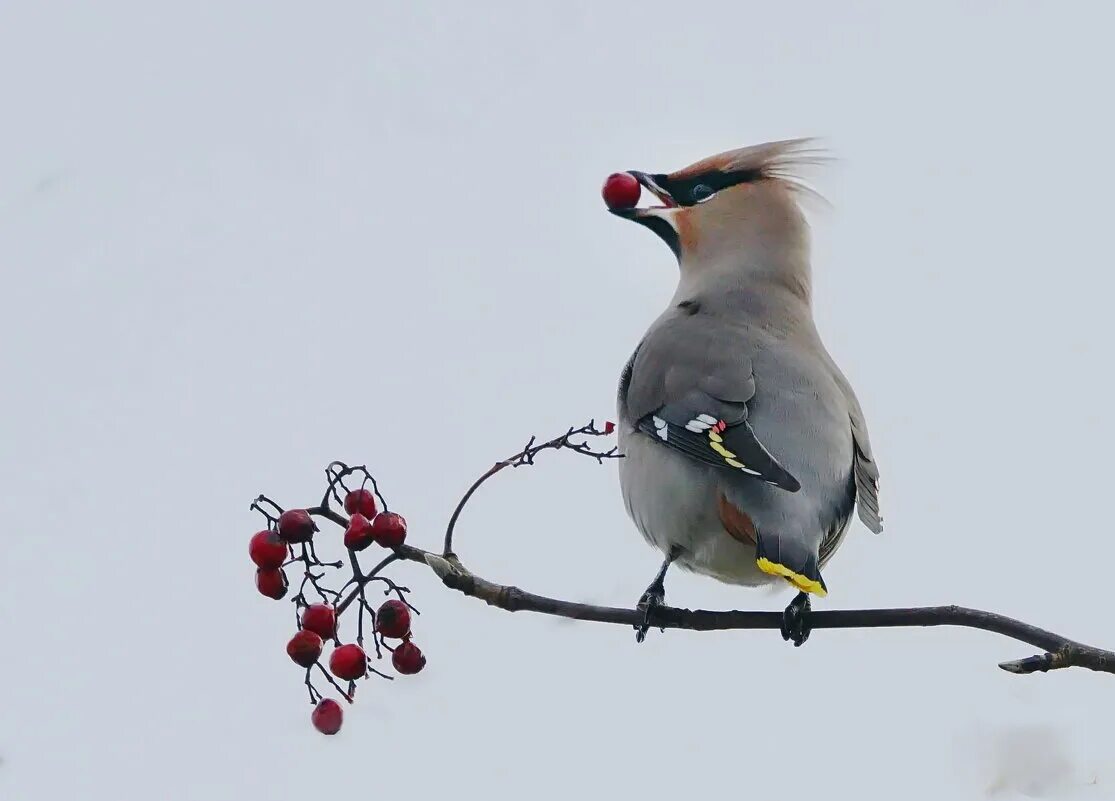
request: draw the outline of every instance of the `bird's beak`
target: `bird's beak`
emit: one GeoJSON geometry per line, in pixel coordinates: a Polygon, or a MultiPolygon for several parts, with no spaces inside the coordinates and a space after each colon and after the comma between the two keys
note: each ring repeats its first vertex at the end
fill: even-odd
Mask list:
{"type": "Polygon", "coordinates": [[[678,208],[678,204],[666,189],[662,187],[656,179],[663,176],[657,176],[630,169],[629,174],[636,178],[640,185],[660,201],[661,205],[646,207],[621,208],[611,209],[612,213],[626,219],[639,220],[648,216],[660,216],[654,213],[664,209],[678,208]]]}
{"type": "Polygon", "coordinates": [[[678,204],[668,191],[661,186],[657,179],[666,177],[651,175],[642,172],[632,171],[631,174],[638,180],[641,185],[652,193],[663,205],[657,208],[673,208],[678,206],[678,204]]]}

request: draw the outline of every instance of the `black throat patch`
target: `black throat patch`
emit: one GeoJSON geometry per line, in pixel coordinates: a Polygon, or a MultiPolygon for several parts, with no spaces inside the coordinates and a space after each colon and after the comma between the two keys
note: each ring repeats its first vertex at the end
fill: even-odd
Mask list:
{"type": "Polygon", "coordinates": [[[649,215],[634,218],[636,222],[640,223],[652,231],[669,246],[676,258],[680,259],[680,239],[677,233],[669,222],[656,216],[649,215]]]}

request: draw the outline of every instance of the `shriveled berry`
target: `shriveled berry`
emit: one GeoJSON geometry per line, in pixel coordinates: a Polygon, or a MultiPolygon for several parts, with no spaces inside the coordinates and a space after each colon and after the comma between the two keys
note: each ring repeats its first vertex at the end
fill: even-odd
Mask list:
{"type": "Polygon", "coordinates": [[[277,600],[281,599],[286,595],[288,588],[288,583],[284,572],[280,569],[261,569],[256,570],[256,585],[259,592],[263,595],[277,600]]]}
{"type": "Polygon", "coordinates": [[[340,730],[343,720],[343,710],[340,704],[333,699],[325,698],[316,705],[311,716],[312,725],[321,733],[327,735],[334,735],[340,730]]]}
{"type": "Polygon", "coordinates": [[[395,512],[382,512],[372,522],[372,536],[377,543],[384,547],[393,548],[403,544],[406,537],[407,528],[405,518],[395,512]]]}
{"type": "Polygon", "coordinates": [[[405,675],[411,675],[420,672],[426,664],[426,659],[419,648],[408,640],[399,645],[392,654],[392,664],[399,673],[405,675]]]}
{"type": "Polygon", "coordinates": [[[301,621],[302,628],[312,632],[324,639],[329,639],[335,637],[337,622],[335,610],[331,605],[323,604],[315,604],[309,606],[303,611],[301,621]]]}
{"type": "Polygon", "coordinates": [[[369,519],[373,518],[377,512],[376,498],[373,492],[367,489],[362,488],[348,492],[344,500],[344,507],[347,513],[351,515],[358,513],[369,519]]]}
{"type": "Polygon", "coordinates": [[[275,532],[268,530],[258,531],[251,539],[249,546],[249,556],[258,568],[273,569],[281,567],[288,557],[288,548],[275,532]]]}
{"type": "Polygon", "coordinates": [[[625,172],[610,174],[603,185],[602,194],[608,209],[629,209],[637,205],[641,194],[641,187],[638,181],[631,173],[625,172]]]}
{"type": "Polygon", "coordinates": [[[409,608],[401,600],[393,599],[385,602],[377,609],[375,628],[382,636],[392,638],[402,638],[410,634],[411,617],[409,608]]]}
{"type": "Polygon", "coordinates": [[[322,637],[310,630],[304,629],[295,634],[287,644],[287,653],[294,662],[300,666],[309,668],[315,664],[322,653],[323,645],[322,637]]]}
{"type": "Polygon", "coordinates": [[[336,648],[331,655],[329,664],[331,672],[340,679],[347,680],[354,680],[364,676],[367,670],[367,657],[361,646],[354,644],[345,644],[336,648]]]}
{"type": "Polygon", "coordinates": [[[278,523],[278,533],[281,539],[288,543],[300,543],[310,541],[317,527],[312,518],[306,510],[298,509],[292,509],[284,512],[280,515],[278,523]]]}
{"type": "Polygon", "coordinates": [[[605,435],[609,435],[613,433],[615,429],[615,423],[611,421],[606,421],[603,431],[605,435]]]}
{"type": "Polygon", "coordinates": [[[375,541],[372,523],[363,515],[359,513],[353,513],[345,532],[343,541],[346,548],[356,551],[364,550],[375,541]]]}

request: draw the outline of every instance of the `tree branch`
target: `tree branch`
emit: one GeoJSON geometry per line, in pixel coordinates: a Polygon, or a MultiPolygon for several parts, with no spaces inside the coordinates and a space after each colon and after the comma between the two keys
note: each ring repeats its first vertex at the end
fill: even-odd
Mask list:
{"type": "MultiPolygon", "coordinates": [[[[1085,645],[1056,634],[996,613],[951,605],[931,607],[820,611],[808,611],[808,622],[812,629],[832,629],[948,626],[972,628],[992,632],[1044,649],[1046,653],[1022,659],[1000,663],[1001,668],[1013,673],[1024,674],[1076,666],[1115,674],[1115,653],[1085,645]]],[[[644,610],[591,605],[552,598],[531,593],[514,586],[497,584],[471,572],[455,557],[448,558],[405,544],[394,551],[399,559],[425,564],[433,570],[445,586],[506,611],[527,611],[571,619],[631,626],[642,624],[644,610]]],[[[690,610],[663,606],[650,609],[652,627],[704,631],[758,629],[780,629],[782,622],[782,612],[690,610]]]]}
{"type": "MultiPolygon", "coordinates": [[[[453,511],[446,530],[441,555],[403,543],[371,570],[363,574],[354,554],[350,554],[354,575],[341,590],[354,586],[345,598],[335,595],[338,616],[362,597],[368,583],[381,580],[405,602],[404,589],[380,574],[381,570],[397,560],[425,564],[450,588],[506,611],[527,611],[572,619],[637,627],[645,621],[646,610],[591,605],[537,595],[514,586],[498,584],[468,571],[453,550],[454,529],[466,504],[483,483],[505,468],[533,464],[537,454],[545,450],[571,450],[599,461],[623,456],[615,449],[595,450],[588,445],[587,438],[612,434],[612,423],[599,430],[593,421],[540,444],[532,437],[520,452],[493,465],[470,486],[453,511]]],[[[1082,667],[1101,672],[1115,673],[1115,652],[1096,648],[996,613],[951,605],[930,607],[819,611],[806,612],[809,629],[826,629],[948,626],[972,628],[996,633],[1044,650],[1042,654],[1000,663],[1000,668],[1019,675],[1071,667],[1082,667]]],[[[689,610],[662,606],[649,609],[649,622],[653,627],[695,630],[780,629],[784,618],[782,612],[689,610]]],[[[387,505],[366,468],[333,463],[327,469],[329,485],[319,506],[306,509],[312,515],[325,518],[343,528],[349,524],[348,517],[331,508],[331,498],[341,502],[337,489],[348,475],[358,474],[371,485],[385,509],[387,505]]],[[[274,510],[283,510],[262,495],[252,506],[262,512],[273,526],[275,519],[274,510]],[[260,508],[262,501],[275,509],[260,508]]],[[[332,566],[303,555],[308,571],[311,565],[332,566]]]]}

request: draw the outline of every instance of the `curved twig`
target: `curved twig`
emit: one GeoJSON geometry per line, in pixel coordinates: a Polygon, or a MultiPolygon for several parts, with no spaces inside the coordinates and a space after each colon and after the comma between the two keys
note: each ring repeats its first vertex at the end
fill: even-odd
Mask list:
{"type": "Polygon", "coordinates": [[[490,469],[483,474],[470,486],[456,506],[448,522],[443,545],[443,556],[448,557],[453,555],[452,549],[453,535],[456,523],[464,507],[480,486],[492,476],[511,464],[506,460],[494,464],[490,469]]]}
{"type": "Polygon", "coordinates": [[[448,522],[444,539],[442,555],[446,558],[453,557],[453,536],[456,524],[464,507],[483,483],[506,467],[517,467],[533,464],[535,458],[540,451],[566,449],[594,458],[601,463],[606,459],[623,458],[616,447],[603,451],[595,451],[584,441],[572,441],[573,437],[603,436],[611,433],[613,424],[607,422],[604,429],[597,429],[593,419],[587,424],[578,428],[571,428],[563,434],[540,444],[535,444],[536,438],[532,436],[522,450],[508,458],[497,462],[477,479],[467,490],[456,506],[448,522]]]}

